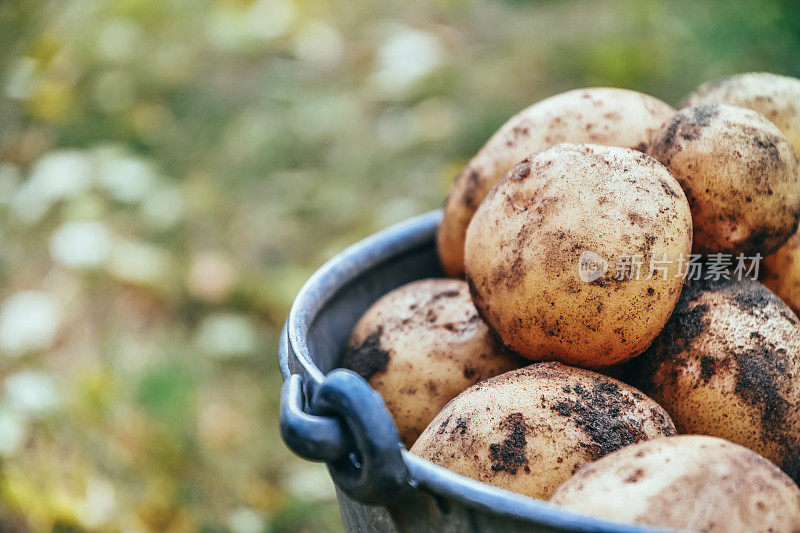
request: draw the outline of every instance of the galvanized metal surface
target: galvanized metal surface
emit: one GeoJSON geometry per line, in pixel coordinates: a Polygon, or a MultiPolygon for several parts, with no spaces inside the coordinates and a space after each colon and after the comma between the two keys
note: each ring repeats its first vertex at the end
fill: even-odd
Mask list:
{"type": "Polygon", "coordinates": [[[325,265],[311,277],[296,298],[279,344],[279,363],[285,381],[281,412],[282,434],[289,447],[310,460],[327,462],[337,487],[337,497],[347,532],[399,531],[448,533],[452,531],[521,532],[589,531],[594,532],[642,532],[655,530],[616,524],[570,513],[550,504],[493,487],[459,475],[417,457],[402,448],[391,418],[376,393],[359,377],[340,370],[334,372],[355,322],[374,301],[394,288],[414,280],[443,275],[434,246],[435,232],[441,218],[440,212],[432,212],[383,231],[351,247],[325,265]],[[317,400],[320,389],[325,389],[328,401],[317,400]]]}

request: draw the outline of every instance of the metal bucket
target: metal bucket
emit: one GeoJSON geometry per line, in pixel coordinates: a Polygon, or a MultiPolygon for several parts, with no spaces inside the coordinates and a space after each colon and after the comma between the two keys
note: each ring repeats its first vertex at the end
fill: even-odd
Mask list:
{"type": "Polygon", "coordinates": [[[388,292],[412,280],[443,276],[435,248],[435,233],[442,214],[437,211],[401,223],[359,242],[329,261],[309,279],[295,300],[281,337],[279,348],[280,367],[285,381],[282,391],[280,421],[283,439],[294,452],[308,460],[326,462],[335,484],[343,522],[347,531],[435,531],[439,533],[470,531],[532,531],[638,532],[654,530],[622,525],[570,513],[548,503],[506,491],[454,473],[409,453],[401,443],[395,425],[381,398],[359,374],[336,368],[354,325],[371,304],[388,292]]]}

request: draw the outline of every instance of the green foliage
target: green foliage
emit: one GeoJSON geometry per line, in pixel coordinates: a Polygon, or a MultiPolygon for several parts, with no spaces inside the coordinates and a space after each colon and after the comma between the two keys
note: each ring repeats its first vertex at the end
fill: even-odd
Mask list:
{"type": "Polygon", "coordinates": [[[192,417],[195,404],[195,386],[191,374],[187,368],[173,364],[169,364],[149,370],[143,375],[137,390],[137,401],[153,419],[175,424],[192,417]]]}
{"type": "Polygon", "coordinates": [[[279,442],[276,417],[280,379],[274,358],[278,334],[295,292],[316,267],[349,244],[379,228],[439,206],[459,168],[511,114],[553,93],[580,86],[613,85],[645,91],[674,104],[700,82],[751,69],[800,75],[800,7],[790,0],[728,2],[683,0],[667,3],[650,0],[352,2],[317,0],[0,0],[0,341],[0,523],[4,530],[193,531],[333,531],[341,527],[326,469],[295,459],[279,442]]]}

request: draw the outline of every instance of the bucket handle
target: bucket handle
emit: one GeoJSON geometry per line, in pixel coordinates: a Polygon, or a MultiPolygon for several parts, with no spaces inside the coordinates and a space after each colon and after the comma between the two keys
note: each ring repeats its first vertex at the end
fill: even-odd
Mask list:
{"type": "Polygon", "coordinates": [[[308,413],[303,408],[303,385],[301,375],[291,375],[282,386],[280,413],[281,434],[287,446],[300,456],[311,461],[326,462],[335,483],[346,494],[358,501],[369,504],[385,504],[409,493],[415,487],[402,456],[403,447],[395,425],[380,395],[357,373],[344,369],[330,371],[312,394],[308,413]]]}

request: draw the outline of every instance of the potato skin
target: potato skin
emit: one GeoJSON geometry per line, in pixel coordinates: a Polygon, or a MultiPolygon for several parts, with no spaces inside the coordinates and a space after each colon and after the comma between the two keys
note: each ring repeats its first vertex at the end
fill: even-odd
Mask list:
{"type": "Polygon", "coordinates": [[[519,162],[525,158],[560,143],[568,142],[630,147],[643,151],[652,133],[676,111],[664,102],[644,94],[629,90],[613,88],[587,88],[568,91],[543,100],[525,109],[507,121],[472,159],[457,177],[444,209],[444,217],[437,236],[438,251],[445,271],[450,277],[464,277],[464,242],[469,222],[482,201],[494,185],[519,162]]]}
{"type": "Polygon", "coordinates": [[[800,158],[800,79],[763,72],[750,72],[736,75],[723,80],[704,84],[686,98],[682,107],[687,107],[711,103],[727,103],[754,110],[762,114],[772,122],[787,136],[794,147],[796,153],[800,158]]]}
{"type": "Polygon", "coordinates": [[[800,232],[793,235],[778,251],[764,259],[762,282],[788,305],[796,314],[800,312],[800,232]]]}
{"type": "Polygon", "coordinates": [[[349,344],[342,361],[342,366],[354,370],[367,379],[372,387],[381,393],[405,444],[409,447],[444,405],[458,394],[479,381],[520,367],[524,361],[507,351],[495,342],[487,326],[477,314],[464,281],[449,279],[429,279],[409,283],[383,296],[364,314],[355,327],[349,344]]]}
{"type": "Polygon", "coordinates": [[[631,358],[642,352],[658,334],[671,313],[684,281],[678,274],[680,256],[690,254],[692,228],[689,207],[681,188],[665,167],[641,152],[619,147],[562,144],[521,163],[489,193],[470,224],[466,245],[466,276],[477,310],[510,348],[533,361],[553,360],[586,368],[602,368],[631,358]],[[590,252],[610,263],[605,274],[589,282],[579,275],[579,259],[590,252]],[[622,256],[642,255],[641,279],[616,279],[623,266],[617,262],[622,256]],[[671,261],[666,272],[648,279],[651,254],[671,261]]]}
{"type": "Polygon", "coordinates": [[[648,153],[667,166],[683,187],[692,209],[694,229],[694,251],[698,253],[714,253],[719,252],[769,255],[775,251],[796,231],[800,217],[800,174],[797,157],[789,140],[777,127],[756,111],[725,104],[706,104],[681,110],[655,134],[649,145],[648,153]]]}
{"type": "Polygon", "coordinates": [[[537,498],[546,498],[581,465],[633,443],[652,438],[675,434],[674,425],[661,407],[635,389],[606,376],[556,363],[539,363],[495,377],[467,389],[450,402],[425,430],[411,449],[412,453],[463,475],[503,488],[537,498]]]}
{"type": "Polygon", "coordinates": [[[726,533],[731,532],[753,533],[757,532],[794,533],[800,530],[800,489],[783,473],[768,461],[746,448],[713,437],[688,435],[656,439],[632,445],[584,466],[555,492],[549,501],[575,512],[620,522],[683,530],[726,533]]]}
{"type": "Polygon", "coordinates": [[[687,282],[673,314],[662,333],[644,354],[632,362],[632,382],[654,398],[670,413],[680,433],[695,433],[719,437],[749,448],[771,460],[796,481],[800,480],[800,328],[797,317],[782,301],[759,282],[730,280],[710,281],[702,280],[687,282]]]}

